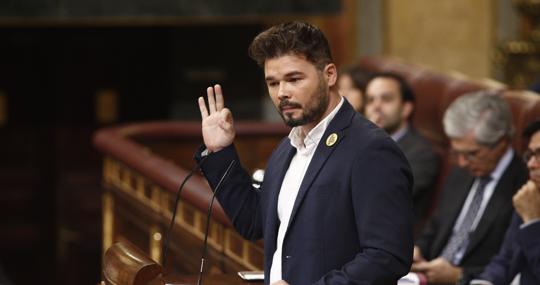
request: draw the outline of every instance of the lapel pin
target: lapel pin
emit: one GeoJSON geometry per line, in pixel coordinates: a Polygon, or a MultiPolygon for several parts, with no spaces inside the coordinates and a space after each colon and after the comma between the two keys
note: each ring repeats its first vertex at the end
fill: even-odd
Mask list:
{"type": "Polygon", "coordinates": [[[329,135],[326,140],[326,145],[329,147],[333,146],[337,141],[338,137],[339,136],[335,133],[333,133],[329,135]]]}

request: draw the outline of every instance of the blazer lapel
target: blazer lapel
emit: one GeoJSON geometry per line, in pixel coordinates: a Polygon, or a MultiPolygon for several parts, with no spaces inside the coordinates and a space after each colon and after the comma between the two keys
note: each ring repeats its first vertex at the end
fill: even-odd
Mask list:
{"type": "Polygon", "coordinates": [[[352,108],[346,101],[328,126],[317,147],[303,179],[295,201],[289,222],[288,227],[292,225],[297,212],[300,207],[305,196],[314,180],[315,179],[327,160],[340,143],[346,137],[346,129],[350,124],[355,111],[352,108]],[[337,134],[337,141],[332,146],[327,146],[326,141],[329,136],[334,133],[337,134]]]}
{"type": "Polygon", "coordinates": [[[446,245],[450,238],[452,234],[454,226],[461,212],[462,208],[469,193],[472,185],[474,181],[474,177],[470,176],[465,172],[461,172],[461,175],[453,177],[458,181],[463,181],[458,185],[454,186],[454,189],[447,189],[452,192],[452,197],[455,197],[455,200],[448,204],[448,208],[442,214],[447,217],[452,217],[449,219],[442,219],[446,222],[443,225],[441,222],[441,232],[438,236],[438,240],[435,244],[435,248],[434,252],[438,252],[439,255],[446,245]]]}

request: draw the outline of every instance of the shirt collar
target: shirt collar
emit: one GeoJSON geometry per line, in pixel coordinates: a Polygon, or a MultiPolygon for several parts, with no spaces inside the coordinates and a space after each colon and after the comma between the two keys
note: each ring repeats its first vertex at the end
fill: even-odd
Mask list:
{"type": "Polygon", "coordinates": [[[392,134],[391,133],[391,138],[395,141],[397,142],[399,140],[406,134],[409,129],[409,124],[407,123],[405,123],[405,125],[392,134]]]}
{"type": "Polygon", "coordinates": [[[514,150],[510,147],[508,147],[508,148],[504,154],[499,161],[496,167],[492,172],[490,175],[492,179],[492,181],[498,181],[504,172],[511,162],[512,158],[514,154],[514,150]]]}
{"type": "Polygon", "coordinates": [[[343,104],[344,100],[342,96],[337,106],[306,135],[304,137],[301,126],[294,127],[289,134],[289,137],[291,145],[296,148],[298,152],[303,153],[308,153],[314,150],[332,119],[333,119],[343,104]]]}

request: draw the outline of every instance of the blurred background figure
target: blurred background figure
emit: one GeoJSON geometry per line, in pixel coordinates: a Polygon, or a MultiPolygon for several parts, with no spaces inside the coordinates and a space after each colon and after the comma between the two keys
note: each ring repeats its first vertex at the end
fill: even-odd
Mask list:
{"type": "Polygon", "coordinates": [[[455,159],[457,166],[452,169],[445,182],[442,194],[434,214],[416,242],[412,270],[426,275],[429,283],[453,284],[461,280],[469,280],[475,274],[480,273],[499,249],[512,216],[512,196],[527,180],[527,169],[523,161],[511,146],[514,130],[512,123],[512,114],[508,105],[501,97],[485,91],[462,95],[452,103],[445,112],[443,121],[445,133],[450,138],[451,152],[455,159]]]}
{"type": "Polygon", "coordinates": [[[359,65],[348,65],[339,70],[339,75],[338,84],[340,96],[341,95],[346,98],[356,111],[364,115],[365,103],[365,90],[367,82],[369,79],[370,73],[366,70],[362,69],[359,65]]]}
{"type": "Polygon", "coordinates": [[[387,132],[397,143],[410,163],[414,175],[413,201],[415,220],[415,232],[419,232],[427,216],[431,203],[439,167],[439,160],[428,140],[415,130],[412,123],[415,105],[415,97],[411,88],[404,78],[394,72],[373,73],[367,84],[366,93],[365,116],[387,132]]]}
{"type": "Polygon", "coordinates": [[[471,282],[472,285],[491,285],[514,284],[513,280],[516,279],[518,284],[525,285],[531,285],[540,284],[540,187],[540,119],[531,124],[525,129],[524,134],[526,138],[530,139],[528,148],[523,157],[529,170],[529,181],[520,188],[513,198],[513,202],[516,213],[514,215],[510,226],[506,234],[505,239],[498,254],[493,258],[480,276],[471,282]]]}

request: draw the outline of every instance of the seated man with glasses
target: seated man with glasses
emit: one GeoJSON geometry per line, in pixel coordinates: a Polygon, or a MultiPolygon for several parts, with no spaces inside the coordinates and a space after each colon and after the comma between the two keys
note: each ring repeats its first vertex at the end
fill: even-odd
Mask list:
{"type": "Polygon", "coordinates": [[[519,280],[516,284],[526,285],[540,284],[540,119],[525,128],[524,135],[530,140],[528,145],[529,149],[524,153],[524,159],[529,170],[529,181],[519,189],[513,198],[513,202],[516,213],[514,215],[510,226],[506,233],[503,244],[499,252],[486,267],[484,272],[476,279],[471,282],[472,285],[488,284],[499,285],[513,284],[514,279],[519,280]]]}
{"type": "Polygon", "coordinates": [[[457,166],[451,170],[433,216],[416,242],[414,253],[412,271],[425,275],[428,283],[454,284],[460,281],[466,282],[475,274],[479,274],[498,251],[512,216],[512,197],[516,191],[527,179],[527,169],[522,160],[511,147],[513,133],[512,118],[509,106],[501,97],[483,91],[464,95],[454,101],[445,112],[443,121],[445,133],[449,137],[453,155],[457,166]]]}

